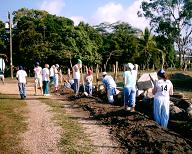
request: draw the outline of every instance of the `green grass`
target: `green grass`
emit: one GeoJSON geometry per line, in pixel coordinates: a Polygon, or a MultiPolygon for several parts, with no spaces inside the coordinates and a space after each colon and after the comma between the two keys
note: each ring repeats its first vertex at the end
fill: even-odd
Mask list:
{"type": "Polygon", "coordinates": [[[83,129],[80,124],[76,123],[78,122],[72,119],[67,115],[65,113],[63,108],[64,104],[58,101],[52,100],[44,100],[42,99],[41,101],[51,106],[52,107],[54,112],[56,113],[54,117],[54,120],[56,120],[58,124],[62,127],[63,131],[60,142],[59,146],[61,149],[62,153],[67,154],[87,154],[91,153],[92,150],[90,146],[90,142],[87,138],[87,137],[84,133],[83,129]]]}
{"type": "Polygon", "coordinates": [[[19,146],[21,138],[19,138],[19,134],[25,131],[26,130],[26,126],[25,119],[23,115],[24,109],[23,111],[23,107],[27,104],[23,101],[19,100],[18,99],[11,96],[1,95],[0,93],[0,153],[3,154],[9,154],[13,153],[15,154],[24,153],[20,147],[19,146]]]}

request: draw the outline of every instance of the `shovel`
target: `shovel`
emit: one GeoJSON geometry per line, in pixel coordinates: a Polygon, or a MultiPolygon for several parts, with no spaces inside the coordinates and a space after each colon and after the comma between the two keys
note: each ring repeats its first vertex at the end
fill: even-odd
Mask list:
{"type": "Polygon", "coordinates": [[[84,90],[83,94],[86,96],[88,96],[88,94],[85,89],[84,78],[83,73],[81,68],[82,81],[83,86],[84,90]]]}

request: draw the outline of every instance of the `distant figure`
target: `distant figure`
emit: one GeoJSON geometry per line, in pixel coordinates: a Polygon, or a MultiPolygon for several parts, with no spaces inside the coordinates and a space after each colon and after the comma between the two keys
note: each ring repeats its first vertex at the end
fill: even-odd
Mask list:
{"type": "Polygon", "coordinates": [[[42,75],[43,85],[43,92],[44,96],[49,96],[49,65],[47,64],[45,64],[45,66],[42,71],[42,75]]]}
{"type": "Polygon", "coordinates": [[[0,67],[0,80],[1,78],[3,85],[4,83],[4,73],[1,69],[0,67]]]}
{"type": "Polygon", "coordinates": [[[55,68],[55,65],[52,65],[50,69],[50,84],[53,85],[55,81],[55,76],[54,72],[55,68]]]}
{"type": "Polygon", "coordinates": [[[42,69],[39,65],[39,62],[36,62],[35,64],[34,71],[35,77],[34,75],[35,87],[35,94],[33,95],[37,95],[37,89],[39,88],[41,92],[41,95],[43,95],[42,84],[42,69]]]}
{"type": "Polygon", "coordinates": [[[159,70],[157,74],[159,79],[158,81],[154,82],[154,86],[153,93],[155,95],[154,98],[154,118],[157,123],[161,126],[165,128],[167,127],[169,118],[169,111],[170,99],[170,95],[173,95],[173,85],[171,81],[167,79],[166,74],[165,76],[165,71],[161,69],[162,70],[159,70]]]}
{"type": "Polygon", "coordinates": [[[106,91],[109,103],[113,104],[112,103],[114,102],[114,98],[113,95],[117,94],[117,90],[116,87],[117,87],[115,82],[112,76],[111,75],[107,75],[107,73],[105,72],[102,73],[103,78],[102,82],[103,82],[105,88],[105,92],[106,91]]]}
{"type": "Polygon", "coordinates": [[[59,84],[59,65],[57,64],[55,65],[54,74],[54,82],[55,92],[59,91],[58,90],[59,84]]]}
{"type": "Polygon", "coordinates": [[[91,96],[92,94],[92,88],[93,84],[92,86],[93,78],[93,74],[92,69],[91,71],[89,68],[88,73],[85,78],[85,89],[87,93],[91,96]]]}
{"type": "Polygon", "coordinates": [[[18,86],[21,99],[25,99],[26,97],[26,91],[25,87],[27,82],[26,78],[27,76],[27,74],[25,70],[24,71],[22,66],[19,66],[19,69],[16,74],[16,78],[18,81],[18,86]]]}
{"type": "Polygon", "coordinates": [[[82,67],[82,63],[81,60],[76,61],[78,62],[73,66],[73,73],[74,87],[75,96],[77,96],[79,94],[80,82],[80,68],[82,67]]]}
{"type": "Polygon", "coordinates": [[[124,83],[124,101],[125,109],[127,110],[131,110],[131,112],[134,112],[135,110],[136,92],[136,71],[132,69],[134,69],[134,65],[132,63],[128,63],[125,67],[125,72],[123,73],[124,83]]]}

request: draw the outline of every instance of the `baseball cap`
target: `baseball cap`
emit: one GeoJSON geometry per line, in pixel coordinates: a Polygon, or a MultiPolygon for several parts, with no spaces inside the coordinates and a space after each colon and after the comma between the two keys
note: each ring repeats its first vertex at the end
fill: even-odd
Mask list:
{"type": "Polygon", "coordinates": [[[127,67],[128,66],[132,71],[134,67],[134,65],[132,63],[128,63],[127,67]]]}
{"type": "Polygon", "coordinates": [[[165,71],[162,69],[160,69],[157,73],[158,76],[160,77],[164,77],[165,71]]]}

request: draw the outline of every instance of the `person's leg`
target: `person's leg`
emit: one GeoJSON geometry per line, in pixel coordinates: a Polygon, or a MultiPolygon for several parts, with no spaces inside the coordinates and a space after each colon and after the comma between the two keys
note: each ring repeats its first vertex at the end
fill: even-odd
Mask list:
{"type": "Polygon", "coordinates": [[[160,123],[162,127],[167,128],[169,117],[169,100],[164,100],[162,103],[161,120],[160,118],[161,122],[160,123]]]}
{"type": "Polygon", "coordinates": [[[46,94],[45,90],[46,88],[46,81],[43,81],[43,94],[46,94]]]}
{"type": "Polygon", "coordinates": [[[23,83],[18,83],[18,86],[21,99],[25,98],[24,97],[23,88],[23,83]]]}
{"type": "Polygon", "coordinates": [[[153,109],[154,117],[154,119],[160,126],[161,122],[161,100],[158,98],[154,98],[153,109]]]}
{"type": "Polygon", "coordinates": [[[107,95],[109,103],[111,103],[111,105],[114,101],[113,95],[112,88],[111,88],[107,90],[107,95]]]}
{"type": "Polygon", "coordinates": [[[130,106],[132,109],[130,110],[135,111],[135,107],[136,95],[136,89],[137,88],[133,87],[129,89],[131,89],[129,100],[130,106]]]}
{"type": "Polygon", "coordinates": [[[89,84],[89,95],[93,96],[92,95],[92,84],[89,84]]]}
{"type": "Polygon", "coordinates": [[[43,90],[42,86],[43,86],[42,78],[38,78],[38,83],[40,88],[41,94],[42,96],[43,94],[43,90]]]}
{"type": "Polygon", "coordinates": [[[22,85],[23,91],[23,95],[25,99],[26,97],[26,86],[24,82],[22,85]]]}
{"type": "Polygon", "coordinates": [[[48,88],[49,82],[47,81],[45,81],[45,94],[49,94],[48,90],[49,86],[48,88]]]}
{"type": "Polygon", "coordinates": [[[38,83],[38,79],[35,79],[35,84],[34,82],[35,86],[34,84],[35,95],[37,95],[37,89],[38,83]]]}

